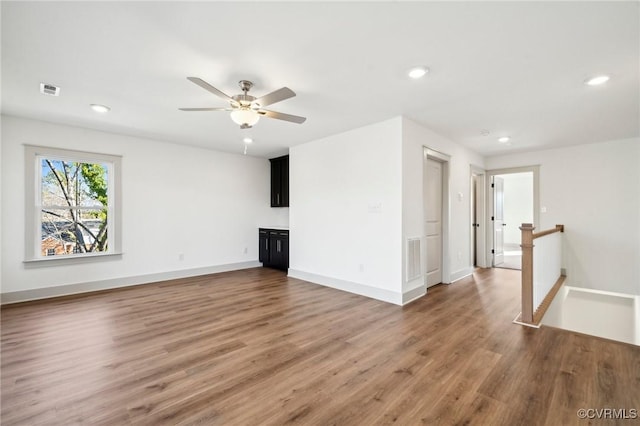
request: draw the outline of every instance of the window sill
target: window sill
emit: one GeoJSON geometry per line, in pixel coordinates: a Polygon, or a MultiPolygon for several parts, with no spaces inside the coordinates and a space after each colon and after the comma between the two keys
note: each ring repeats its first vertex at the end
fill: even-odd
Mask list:
{"type": "Polygon", "coordinates": [[[90,254],[76,255],[58,255],[45,257],[41,258],[24,260],[23,262],[26,268],[33,268],[51,266],[71,265],[80,264],[91,262],[97,262],[117,260],[121,259],[123,252],[115,252],[113,253],[90,254]]]}

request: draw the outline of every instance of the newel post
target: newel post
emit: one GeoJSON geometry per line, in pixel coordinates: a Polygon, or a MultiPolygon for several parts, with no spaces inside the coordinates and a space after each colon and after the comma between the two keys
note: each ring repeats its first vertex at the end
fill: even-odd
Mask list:
{"type": "Polygon", "coordinates": [[[522,279],[521,300],[522,306],[521,321],[525,323],[533,324],[533,246],[533,231],[535,228],[531,223],[523,223],[519,229],[521,230],[522,266],[522,279]]]}

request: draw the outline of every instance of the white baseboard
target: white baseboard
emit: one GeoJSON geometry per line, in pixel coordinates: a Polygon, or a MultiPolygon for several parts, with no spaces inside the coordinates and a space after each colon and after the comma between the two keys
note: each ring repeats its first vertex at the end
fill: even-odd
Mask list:
{"type": "Polygon", "coordinates": [[[403,296],[401,293],[369,286],[367,285],[339,279],[293,269],[288,269],[288,276],[294,278],[352,293],[398,305],[403,305],[403,296]]]}
{"type": "Polygon", "coordinates": [[[420,285],[420,286],[413,289],[407,291],[403,293],[403,295],[402,299],[403,305],[406,305],[420,298],[426,294],[427,290],[425,286],[424,285],[420,285]]]}
{"type": "Polygon", "coordinates": [[[90,292],[138,285],[167,280],[192,277],[210,274],[259,267],[263,265],[257,261],[244,262],[181,270],[135,276],[118,278],[50,287],[3,293],[0,296],[2,305],[49,298],[90,292]]]}
{"type": "Polygon", "coordinates": [[[459,280],[468,276],[472,275],[474,271],[474,267],[468,267],[457,271],[451,274],[451,283],[455,282],[459,280]]]}

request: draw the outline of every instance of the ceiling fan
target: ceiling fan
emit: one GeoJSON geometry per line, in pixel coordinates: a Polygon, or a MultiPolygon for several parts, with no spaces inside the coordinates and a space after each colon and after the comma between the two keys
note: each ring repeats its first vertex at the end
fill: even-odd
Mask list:
{"type": "Polygon", "coordinates": [[[230,111],[231,118],[235,123],[239,124],[241,129],[250,128],[258,122],[260,116],[264,116],[300,124],[304,122],[307,118],[263,109],[263,107],[297,96],[291,89],[284,87],[259,98],[249,95],[248,92],[252,87],[253,83],[247,80],[240,80],[239,85],[243,93],[230,97],[223,92],[201,79],[196,77],[187,77],[188,80],[230,103],[228,108],[178,108],[183,111],[230,111]]]}

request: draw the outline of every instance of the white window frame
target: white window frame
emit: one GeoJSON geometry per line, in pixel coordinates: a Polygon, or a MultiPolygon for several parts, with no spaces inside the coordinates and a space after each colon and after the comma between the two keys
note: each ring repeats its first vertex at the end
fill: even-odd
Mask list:
{"type": "Polygon", "coordinates": [[[122,254],[121,235],[121,172],[122,156],[96,153],[31,145],[25,145],[25,262],[53,262],[57,265],[64,263],[74,263],[83,262],[89,259],[98,260],[105,257],[122,254]],[[41,251],[41,238],[42,220],[40,200],[41,196],[41,165],[40,159],[44,157],[61,160],[88,163],[105,163],[109,166],[108,179],[108,204],[107,208],[108,226],[108,249],[103,252],[79,253],[68,254],[63,256],[42,256],[41,251]]]}

